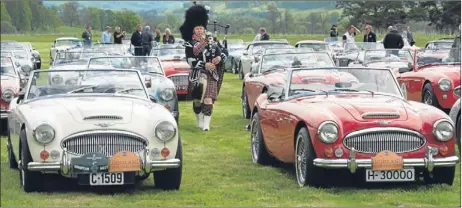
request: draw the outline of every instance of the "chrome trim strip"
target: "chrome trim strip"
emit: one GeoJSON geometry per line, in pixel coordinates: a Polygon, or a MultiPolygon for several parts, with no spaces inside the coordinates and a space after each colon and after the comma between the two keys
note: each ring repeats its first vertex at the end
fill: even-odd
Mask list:
{"type": "MultiPolygon", "coordinates": [[[[313,164],[318,167],[331,168],[348,168],[348,159],[326,159],[318,158],[313,160],[313,164]]],[[[458,163],[459,159],[456,155],[444,158],[433,158],[434,167],[450,167],[454,166],[458,163]]],[[[426,167],[425,158],[413,158],[411,159],[403,159],[404,164],[404,168],[411,167],[426,167]]],[[[361,168],[372,168],[372,159],[356,159],[357,166],[361,168]]]]}
{"type": "Polygon", "coordinates": [[[400,113],[398,112],[370,112],[362,114],[362,118],[368,119],[369,118],[373,119],[376,118],[398,118],[400,117],[400,113]]]}
{"type": "MultiPolygon", "coordinates": [[[[61,162],[29,162],[27,166],[28,170],[33,171],[60,171],[61,169],[61,162]]],[[[156,161],[149,161],[148,164],[153,168],[165,169],[166,168],[175,168],[179,167],[181,162],[179,159],[175,158],[173,159],[162,160],[156,161]]]]}

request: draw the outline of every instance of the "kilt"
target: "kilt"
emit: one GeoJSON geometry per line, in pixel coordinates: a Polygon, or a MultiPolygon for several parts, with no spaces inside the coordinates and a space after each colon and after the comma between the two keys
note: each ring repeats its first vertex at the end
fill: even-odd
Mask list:
{"type": "Polygon", "coordinates": [[[220,64],[218,65],[217,66],[217,72],[219,79],[217,82],[217,97],[219,93],[222,85],[224,74],[224,64],[220,64]]]}
{"type": "MultiPolygon", "coordinates": [[[[218,81],[214,79],[212,75],[208,72],[203,72],[201,73],[200,84],[201,82],[203,87],[202,90],[202,95],[200,100],[203,102],[204,98],[211,98],[213,102],[216,100],[217,96],[218,86],[217,87],[218,81]]],[[[194,97],[191,93],[196,90],[193,89],[196,87],[193,83],[189,82],[188,87],[188,98],[190,99],[194,99],[194,97]]]]}

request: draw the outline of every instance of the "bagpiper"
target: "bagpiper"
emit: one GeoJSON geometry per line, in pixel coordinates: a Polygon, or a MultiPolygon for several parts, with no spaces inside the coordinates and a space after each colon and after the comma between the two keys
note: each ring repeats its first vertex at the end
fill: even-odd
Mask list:
{"type": "Polygon", "coordinates": [[[208,11],[203,5],[194,5],[187,10],[185,14],[185,20],[180,29],[182,37],[185,41],[185,53],[187,60],[191,67],[189,76],[188,93],[193,100],[193,110],[196,116],[198,127],[205,131],[209,131],[213,106],[217,96],[217,84],[219,77],[217,73],[217,69],[222,61],[221,50],[213,40],[213,35],[209,33],[206,36],[206,29],[209,17],[208,15],[208,11]]]}

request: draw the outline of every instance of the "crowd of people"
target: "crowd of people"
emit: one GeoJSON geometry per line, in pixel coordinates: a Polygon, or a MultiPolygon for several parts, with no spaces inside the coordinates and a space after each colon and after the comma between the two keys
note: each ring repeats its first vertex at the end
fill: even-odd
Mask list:
{"type": "MultiPolygon", "coordinates": [[[[404,31],[400,34],[396,26],[389,26],[387,33],[382,41],[385,49],[402,49],[405,45],[405,41],[407,41],[411,47],[415,44],[415,40],[411,32],[409,26],[404,27],[404,31]]],[[[361,31],[353,25],[352,25],[347,28],[347,31],[343,34],[342,39],[344,45],[350,43],[355,43],[355,39],[357,35],[361,33],[361,31]]],[[[365,27],[365,32],[363,38],[363,42],[377,42],[376,34],[372,30],[372,25],[368,24],[365,27]]],[[[330,37],[334,37],[334,38],[339,36],[337,29],[337,25],[333,24],[330,30],[330,37]]]]}
{"type": "MultiPolygon", "coordinates": [[[[159,43],[162,41],[163,44],[175,44],[175,37],[171,33],[170,29],[168,28],[165,29],[165,34],[162,35],[161,31],[158,29],[155,30],[156,37],[153,37],[150,26],[145,26],[143,31],[143,27],[140,23],[136,28],[136,31],[132,35],[130,40],[132,45],[134,46],[135,54],[136,56],[140,56],[149,55],[154,43],[159,43]]],[[[112,27],[106,25],[106,30],[102,32],[101,37],[101,44],[122,44],[122,40],[126,37],[126,32],[121,30],[120,26],[116,26],[114,33],[111,33],[112,27]]],[[[81,37],[82,37],[85,47],[91,47],[92,41],[92,30],[91,26],[87,26],[81,37]]]]}

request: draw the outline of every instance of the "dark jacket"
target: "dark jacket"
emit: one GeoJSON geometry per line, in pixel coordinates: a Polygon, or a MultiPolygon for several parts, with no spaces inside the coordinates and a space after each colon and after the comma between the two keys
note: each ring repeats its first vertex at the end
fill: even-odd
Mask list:
{"type": "Polygon", "coordinates": [[[154,41],[158,42],[159,44],[160,40],[160,37],[161,39],[160,35],[156,35],[156,38],[155,36],[154,41]]]}
{"type": "Polygon", "coordinates": [[[396,31],[391,31],[385,36],[383,42],[385,50],[386,49],[399,49],[403,48],[404,44],[404,42],[402,36],[396,31]]]}
{"type": "Polygon", "coordinates": [[[366,34],[365,33],[364,38],[363,42],[377,42],[376,38],[376,34],[371,31],[371,32],[368,33],[370,34],[366,34]]]}
{"type": "Polygon", "coordinates": [[[114,43],[118,44],[122,44],[122,40],[125,36],[120,33],[114,32],[114,36],[113,34],[114,38],[114,43]],[[118,39],[117,36],[119,35],[121,35],[118,39]]]}
{"type": "Polygon", "coordinates": [[[141,46],[141,36],[140,32],[136,31],[132,34],[131,39],[131,44],[134,46],[141,46]]]}
{"type": "Polygon", "coordinates": [[[270,38],[268,34],[266,33],[265,33],[262,35],[260,40],[270,40],[270,38]]]}
{"type": "Polygon", "coordinates": [[[152,47],[152,44],[151,46],[153,39],[153,37],[151,33],[147,31],[144,31],[141,35],[141,42],[142,46],[148,46],[152,47]]]}
{"type": "Polygon", "coordinates": [[[89,32],[85,30],[82,34],[82,37],[84,45],[91,45],[92,37],[92,36],[91,32],[89,32]]]}
{"type": "Polygon", "coordinates": [[[162,41],[163,39],[163,44],[173,44],[175,43],[175,39],[173,35],[170,35],[168,40],[166,39],[166,35],[163,35],[162,41]]]}
{"type": "Polygon", "coordinates": [[[330,37],[338,37],[338,32],[335,28],[331,28],[330,31],[330,37]]]}

